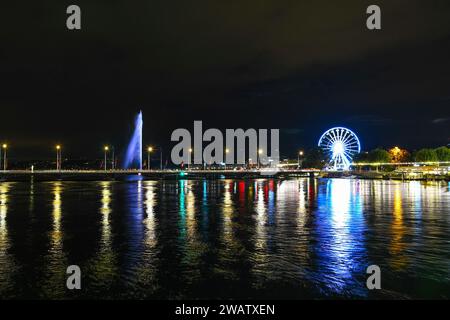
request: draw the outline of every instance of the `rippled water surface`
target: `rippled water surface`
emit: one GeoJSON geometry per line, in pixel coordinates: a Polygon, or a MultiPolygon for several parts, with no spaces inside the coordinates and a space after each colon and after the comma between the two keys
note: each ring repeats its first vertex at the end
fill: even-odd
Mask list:
{"type": "Polygon", "coordinates": [[[208,298],[450,298],[450,184],[434,183],[334,179],[315,180],[309,179],[279,180],[275,179],[255,180],[220,180],[56,182],[0,182],[0,298],[147,298],[151,299],[208,298]],[[373,264],[381,266],[383,290],[375,292],[366,290],[366,267],[373,264]],[[80,266],[82,273],[82,291],[66,290],[66,267],[74,264],[80,266]]]}

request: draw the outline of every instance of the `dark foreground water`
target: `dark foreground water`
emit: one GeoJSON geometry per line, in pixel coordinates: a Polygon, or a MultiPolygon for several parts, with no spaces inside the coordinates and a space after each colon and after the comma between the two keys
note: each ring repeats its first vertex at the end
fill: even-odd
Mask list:
{"type": "Polygon", "coordinates": [[[450,298],[450,184],[335,179],[325,180],[296,179],[292,180],[262,179],[257,180],[78,182],[0,182],[0,298],[148,298],[152,299],[207,298],[450,298]],[[382,273],[382,290],[375,293],[366,289],[366,267],[372,264],[380,265],[382,273]],[[73,264],[80,266],[82,273],[82,291],[66,290],[66,267],[73,264]]]}

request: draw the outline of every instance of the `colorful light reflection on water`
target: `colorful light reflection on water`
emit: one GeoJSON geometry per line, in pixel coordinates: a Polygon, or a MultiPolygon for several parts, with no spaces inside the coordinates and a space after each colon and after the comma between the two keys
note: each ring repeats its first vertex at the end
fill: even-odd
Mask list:
{"type": "Polygon", "coordinates": [[[0,183],[0,297],[51,298],[255,298],[392,297],[449,298],[450,292],[450,192],[448,183],[432,183],[333,179],[325,180],[303,179],[281,180],[274,179],[230,180],[219,180],[63,182],[0,183]],[[78,264],[83,272],[83,290],[75,292],[65,290],[65,268],[70,264],[78,264]],[[366,268],[372,264],[380,265],[382,272],[382,291],[370,292],[365,288],[366,268]]]}

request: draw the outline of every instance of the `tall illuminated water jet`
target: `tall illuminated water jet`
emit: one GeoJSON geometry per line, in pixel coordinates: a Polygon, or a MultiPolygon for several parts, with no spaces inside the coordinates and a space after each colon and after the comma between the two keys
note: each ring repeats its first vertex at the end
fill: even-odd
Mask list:
{"type": "Polygon", "coordinates": [[[143,120],[142,111],[140,111],[136,118],[135,123],[135,129],[127,149],[124,162],[124,169],[136,168],[142,171],[142,138],[143,120]]]}

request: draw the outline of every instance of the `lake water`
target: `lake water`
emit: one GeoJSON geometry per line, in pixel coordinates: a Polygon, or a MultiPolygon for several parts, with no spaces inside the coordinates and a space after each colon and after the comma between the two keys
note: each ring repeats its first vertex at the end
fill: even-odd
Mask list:
{"type": "Polygon", "coordinates": [[[295,299],[302,298],[450,298],[450,185],[446,183],[432,183],[340,179],[299,179],[287,180],[270,179],[250,180],[218,180],[38,182],[0,182],[0,298],[43,298],[160,299],[247,298],[295,299]],[[66,267],[77,264],[82,270],[82,290],[66,290],[66,267]],[[373,264],[380,266],[382,291],[369,291],[366,287],[366,268],[373,264]]]}

